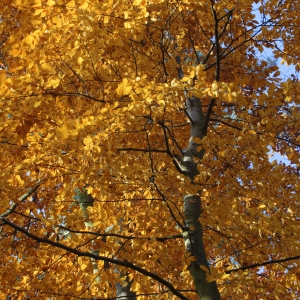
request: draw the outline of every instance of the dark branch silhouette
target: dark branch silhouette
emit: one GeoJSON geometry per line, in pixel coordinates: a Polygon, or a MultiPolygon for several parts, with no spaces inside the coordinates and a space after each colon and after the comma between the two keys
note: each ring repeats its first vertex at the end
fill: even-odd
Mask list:
{"type": "Polygon", "coordinates": [[[23,228],[15,224],[3,217],[0,217],[0,220],[5,224],[15,229],[16,230],[21,232],[30,238],[40,243],[44,243],[64,250],[77,255],[77,256],[88,257],[92,258],[99,261],[103,261],[122,266],[127,267],[140,273],[153,279],[157,281],[168,288],[175,295],[180,299],[187,300],[189,299],[180,292],[169,282],[163,279],[159,276],[140,267],[128,261],[123,261],[115,258],[111,258],[99,255],[94,254],[89,252],[84,252],[65,245],[58,242],[52,241],[46,238],[41,238],[30,233],[23,228]]]}

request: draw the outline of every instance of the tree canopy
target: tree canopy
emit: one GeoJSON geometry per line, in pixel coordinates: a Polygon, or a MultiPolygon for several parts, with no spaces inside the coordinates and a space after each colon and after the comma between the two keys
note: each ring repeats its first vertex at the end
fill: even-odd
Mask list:
{"type": "Polygon", "coordinates": [[[201,1],[177,0],[2,0],[0,8],[0,124],[1,139],[0,208],[0,295],[9,299],[219,299],[299,299],[300,251],[299,203],[300,105],[300,84],[296,75],[283,76],[276,62],[294,66],[296,71],[300,71],[300,3],[293,1],[205,0],[201,1]],[[288,159],[288,164],[269,158],[274,152],[288,159]],[[267,49],[273,62],[261,55],[267,49]]]}

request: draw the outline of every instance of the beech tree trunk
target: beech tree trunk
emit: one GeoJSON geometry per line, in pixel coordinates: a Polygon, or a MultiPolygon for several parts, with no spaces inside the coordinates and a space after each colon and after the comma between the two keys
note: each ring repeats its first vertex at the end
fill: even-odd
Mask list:
{"type": "Polygon", "coordinates": [[[183,233],[185,243],[186,251],[192,253],[192,255],[196,257],[196,261],[191,262],[189,269],[190,273],[193,278],[197,293],[201,300],[216,300],[220,299],[220,295],[215,281],[213,282],[206,282],[206,272],[199,266],[204,266],[209,270],[209,265],[207,260],[203,240],[202,224],[198,221],[201,213],[201,198],[197,195],[186,195],[184,201],[184,206],[185,222],[188,230],[183,233]]]}
{"type": "MultiPolygon", "coordinates": [[[[202,226],[199,220],[201,213],[201,200],[200,196],[201,190],[199,193],[194,195],[186,195],[184,199],[184,210],[186,229],[188,229],[184,232],[185,250],[197,259],[190,264],[189,269],[190,273],[193,278],[197,293],[201,300],[217,300],[221,298],[215,282],[208,282],[206,279],[207,274],[205,270],[201,269],[200,266],[203,266],[209,269],[209,265],[206,256],[203,238],[202,226]]],[[[190,132],[190,139],[188,148],[182,159],[178,164],[179,170],[193,182],[194,178],[199,172],[194,158],[201,160],[204,155],[204,148],[197,152],[197,148],[202,147],[195,140],[195,138],[203,139],[206,134],[207,120],[208,115],[203,114],[201,100],[196,97],[191,97],[186,100],[186,109],[190,122],[191,129],[190,132]]]]}
{"type": "MultiPolygon", "coordinates": [[[[220,295],[215,281],[210,283],[206,279],[207,274],[205,270],[201,269],[200,266],[203,266],[209,269],[209,264],[207,260],[204,246],[202,226],[199,220],[201,213],[201,191],[198,191],[198,194],[192,195],[186,195],[184,198],[184,210],[186,230],[183,234],[184,236],[185,246],[186,252],[194,256],[196,260],[190,263],[189,270],[194,282],[198,296],[202,300],[220,300],[220,295]]],[[[199,174],[197,166],[204,156],[204,150],[198,140],[202,140],[206,136],[209,116],[211,112],[208,108],[206,114],[203,113],[201,100],[195,96],[189,97],[186,94],[186,112],[190,122],[190,136],[188,148],[183,156],[180,160],[173,160],[179,172],[187,177],[191,180],[192,184],[195,176],[199,174]],[[195,162],[194,158],[199,161],[195,162]]],[[[176,62],[179,64],[178,73],[179,80],[184,77],[184,73],[181,64],[180,56],[176,56],[176,62]]],[[[209,106],[211,110],[214,99],[212,99],[209,106]]]]}

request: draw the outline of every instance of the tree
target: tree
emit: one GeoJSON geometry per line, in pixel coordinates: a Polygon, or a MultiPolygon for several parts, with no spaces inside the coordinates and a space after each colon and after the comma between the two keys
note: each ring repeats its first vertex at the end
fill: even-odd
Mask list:
{"type": "Polygon", "coordinates": [[[300,42],[299,5],[297,1],[208,1],[185,1],[140,0],[124,1],[50,0],[3,0],[0,10],[1,42],[0,69],[1,85],[1,168],[0,246],[1,252],[0,293],[10,299],[199,299],[277,299],[299,299],[299,270],[300,246],[299,223],[299,119],[299,82],[295,75],[285,80],[276,64],[258,57],[268,47],[274,57],[299,70],[300,42]],[[269,159],[273,151],[289,158],[289,165],[269,159]]]}

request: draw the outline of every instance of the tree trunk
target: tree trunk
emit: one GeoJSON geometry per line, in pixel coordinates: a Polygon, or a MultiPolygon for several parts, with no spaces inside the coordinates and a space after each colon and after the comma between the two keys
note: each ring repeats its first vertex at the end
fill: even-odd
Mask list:
{"type": "MultiPolygon", "coordinates": [[[[189,266],[189,270],[195,285],[197,293],[201,300],[220,300],[220,295],[217,287],[216,282],[209,282],[206,280],[207,272],[199,267],[204,265],[209,271],[209,265],[207,260],[204,246],[202,226],[199,220],[201,213],[201,200],[200,196],[201,190],[198,194],[192,195],[186,195],[184,198],[184,210],[186,230],[184,233],[184,237],[186,252],[195,257],[195,261],[192,261],[189,266]]],[[[198,98],[193,96],[186,99],[186,111],[190,120],[190,127],[191,125],[189,145],[183,157],[178,161],[174,161],[178,170],[193,182],[195,176],[199,174],[197,166],[198,163],[194,161],[194,157],[201,161],[204,155],[204,151],[199,143],[206,135],[207,120],[202,110],[201,100],[198,98]],[[201,150],[199,152],[199,146],[201,150]]],[[[181,68],[178,73],[182,72],[181,68]]]]}
{"type": "Polygon", "coordinates": [[[209,270],[209,265],[207,260],[205,251],[204,247],[203,238],[202,226],[199,219],[201,212],[201,198],[197,195],[186,195],[184,201],[184,205],[185,223],[188,230],[183,233],[185,243],[186,251],[190,253],[195,256],[196,260],[191,262],[189,269],[190,273],[193,278],[197,293],[201,300],[216,300],[220,299],[220,295],[217,288],[216,282],[207,282],[206,278],[206,274],[205,270],[201,269],[200,266],[204,266],[209,270]]]}

